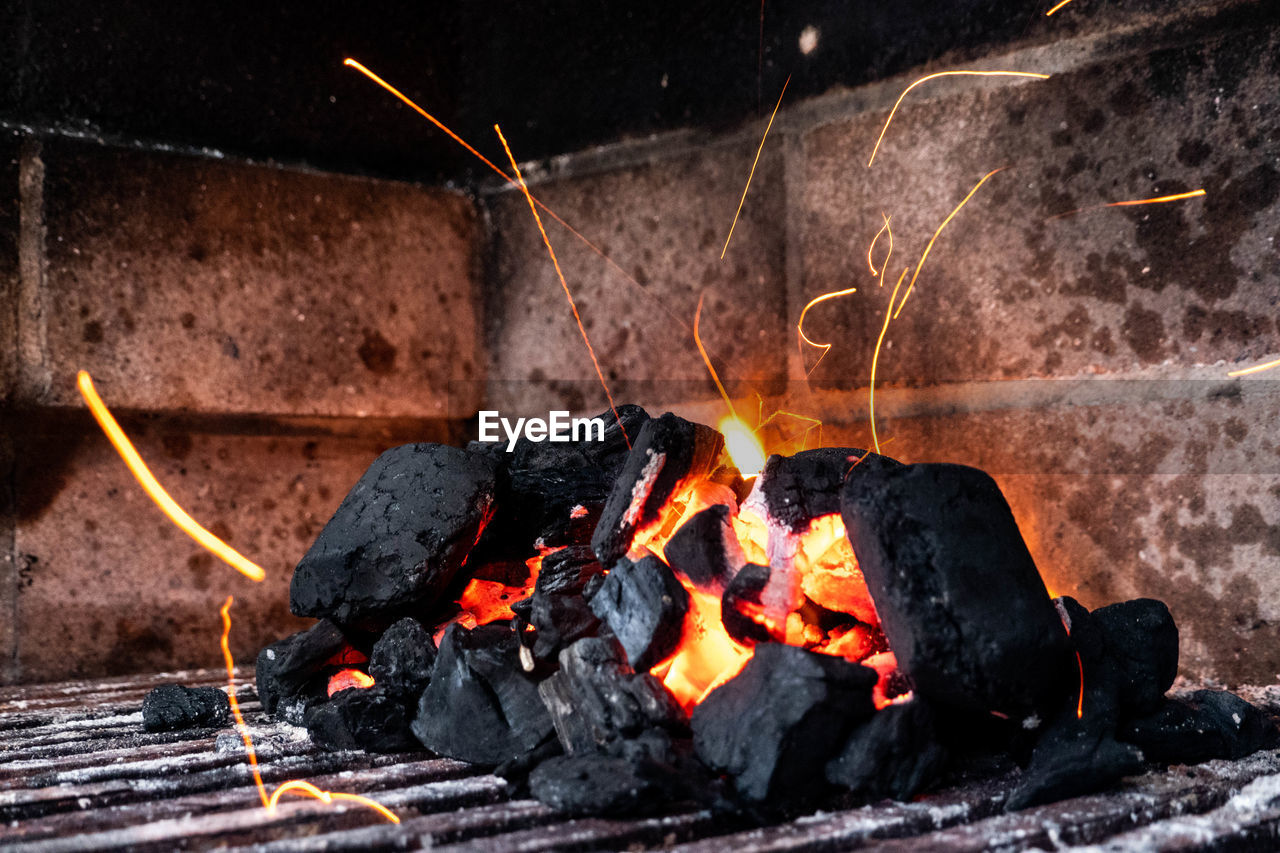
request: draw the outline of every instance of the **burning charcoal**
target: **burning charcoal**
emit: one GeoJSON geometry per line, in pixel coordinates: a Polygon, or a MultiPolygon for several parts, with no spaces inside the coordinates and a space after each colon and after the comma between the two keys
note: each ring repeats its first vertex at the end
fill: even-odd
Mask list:
{"type": "Polygon", "coordinates": [[[616,756],[641,734],[654,729],[681,733],[687,725],[685,714],[665,687],[653,675],[636,673],[626,664],[623,649],[615,639],[585,638],[576,642],[560,654],[560,670],[539,685],[539,692],[549,712],[561,744],[570,756],[591,752],[606,752],[616,756]]]}
{"type": "Polygon", "coordinates": [[[1192,764],[1216,758],[1238,759],[1258,750],[1280,747],[1280,733],[1275,722],[1255,706],[1228,692],[1202,689],[1185,698],[1164,699],[1158,711],[1145,717],[1128,721],[1121,728],[1120,739],[1141,749],[1146,759],[1164,764],[1192,764]]]}
{"type": "MultiPolygon", "coordinates": [[[[1019,784],[1006,803],[1006,810],[1012,811],[1094,792],[1109,786],[1124,776],[1139,772],[1142,768],[1143,755],[1138,749],[1115,740],[1115,719],[1110,709],[1089,711],[1078,717],[1076,702],[1072,702],[1051,723],[1035,747],[1031,760],[1019,784]]],[[[1084,708],[1091,708],[1090,695],[1086,694],[1084,708]]]]}
{"type": "Polygon", "coordinates": [[[650,556],[634,562],[624,559],[614,566],[590,602],[590,607],[599,618],[607,624],[625,649],[628,661],[637,672],[644,672],[673,653],[682,637],[684,618],[689,608],[689,596],[666,564],[656,557],[650,556]]]}
{"type": "Polygon", "coordinates": [[[491,515],[496,485],[496,470],[492,459],[443,445],[415,444],[397,447],[382,453],[354,486],[297,567],[291,582],[290,607],[295,614],[331,618],[340,623],[382,629],[409,611],[429,607],[462,565],[491,515]]]}
{"type": "Polygon", "coordinates": [[[499,489],[495,514],[474,550],[473,561],[484,562],[505,557],[523,559],[533,555],[538,547],[549,548],[588,543],[599,519],[613,482],[601,469],[594,467],[568,467],[531,470],[513,470],[499,489]]]}
{"type": "Polygon", "coordinates": [[[747,564],[729,582],[722,597],[721,618],[727,633],[737,642],[746,645],[769,641],[771,637],[766,626],[755,621],[750,614],[762,610],[761,595],[768,584],[771,572],[770,567],[756,564],[747,564]]]}
{"type": "Polygon", "coordinates": [[[535,798],[557,810],[572,815],[605,815],[628,816],[643,812],[665,801],[664,791],[659,779],[644,772],[641,766],[622,758],[596,754],[554,757],[538,765],[529,778],[531,793],[535,798]]]}
{"type": "Polygon", "coordinates": [[[300,697],[307,700],[324,697],[327,678],[326,668],[330,660],[349,648],[346,638],[336,625],[328,620],[322,620],[312,627],[266,647],[258,655],[256,667],[256,686],[259,699],[266,714],[275,714],[279,703],[286,698],[300,697]]]}
{"type": "Polygon", "coordinates": [[[739,794],[752,802],[792,802],[814,792],[826,783],[820,768],[840,749],[853,725],[873,714],[871,691],[876,679],[876,672],[844,660],[781,644],[763,643],[756,646],[754,656],[738,675],[711,693],[693,712],[692,725],[696,755],[708,766],[731,777],[739,794]]]}
{"type": "Polygon", "coordinates": [[[730,508],[722,504],[716,504],[700,511],[683,523],[665,545],[664,554],[673,569],[683,574],[697,587],[722,591],[734,574],[747,562],[732,526],[730,508]]]}
{"type": "Polygon", "coordinates": [[[1177,674],[1178,660],[1178,630],[1166,605],[1154,599],[1137,599],[1107,606],[1093,611],[1089,616],[1106,638],[1108,663],[1116,669],[1118,696],[1122,712],[1137,715],[1152,713],[1160,707],[1165,693],[1171,686],[1177,674]]]}
{"type": "Polygon", "coordinates": [[[386,753],[419,750],[420,746],[410,729],[410,713],[405,698],[379,685],[367,688],[352,688],[339,691],[328,700],[312,705],[305,714],[305,724],[313,742],[324,749],[333,750],[361,749],[371,752],[386,753]]]}
{"type": "MultiPolygon", "coordinates": [[[[520,623],[521,632],[527,624],[534,628],[534,640],[530,650],[537,661],[553,663],[561,650],[580,637],[594,636],[602,623],[588,605],[585,590],[591,580],[602,581],[604,572],[589,546],[571,546],[547,555],[542,561],[532,597],[513,605],[512,609],[520,623]]],[[[523,643],[528,646],[527,634],[522,633],[523,643]]]]}
{"type": "Polygon", "coordinates": [[[933,712],[922,700],[918,699],[887,707],[874,714],[871,719],[854,730],[837,757],[826,764],[826,777],[831,783],[848,789],[851,793],[870,798],[889,797],[900,800],[909,799],[937,780],[947,762],[947,750],[938,742],[933,712]]]}
{"type": "Polygon", "coordinates": [[[842,486],[847,478],[857,481],[860,477],[902,466],[896,460],[856,448],[833,447],[808,450],[789,456],[770,455],[760,476],[760,483],[769,516],[795,533],[803,532],[812,520],[821,516],[840,512],[840,495],[842,486]]]}
{"type": "Polygon", "coordinates": [[[412,730],[422,744],[438,754],[478,764],[496,766],[532,750],[553,735],[552,721],[538,694],[536,682],[525,674],[519,661],[517,637],[510,622],[496,622],[467,631],[455,623],[445,631],[430,682],[421,697],[412,730]]]}
{"type": "Polygon", "coordinates": [[[231,717],[229,700],[226,693],[215,687],[190,688],[179,685],[162,685],[150,691],[144,698],[142,707],[143,727],[146,732],[158,732],[200,727],[221,727],[229,724],[231,717]]]}
{"type": "Polygon", "coordinates": [[[619,405],[616,418],[612,409],[595,415],[605,423],[604,441],[533,442],[522,436],[511,455],[512,471],[579,468],[593,468],[601,470],[610,482],[615,479],[629,452],[628,438],[633,445],[650,417],[643,408],[633,405],[619,405]],[[625,428],[625,436],[619,424],[625,428]]]}
{"type": "Polygon", "coordinates": [[[920,696],[938,706],[980,713],[997,711],[1017,718],[1053,711],[1074,682],[1075,665],[1067,634],[1021,537],[1011,511],[994,481],[978,469],[946,464],[921,464],[869,470],[849,479],[842,494],[842,516],[891,648],[920,696]]]}
{"type": "Polygon", "coordinates": [[[636,436],[632,437],[633,447],[616,479],[591,541],[592,546],[603,565],[612,566],[627,554],[636,532],[658,521],[669,500],[694,481],[705,476],[715,468],[723,447],[723,437],[711,428],[684,420],[667,412],[659,418],[648,420],[636,436]]]}
{"type": "Polygon", "coordinates": [[[406,617],[390,626],[374,645],[369,659],[369,673],[375,680],[376,685],[394,694],[418,697],[430,679],[436,656],[436,647],[429,633],[414,618],[406,617]]]}

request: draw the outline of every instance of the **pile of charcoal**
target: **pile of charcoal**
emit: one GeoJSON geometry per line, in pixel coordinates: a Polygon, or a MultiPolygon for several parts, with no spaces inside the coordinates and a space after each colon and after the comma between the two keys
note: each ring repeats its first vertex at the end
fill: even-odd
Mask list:
{"type": "Polygon", "coordinates": [[[1178,631],[1164,604],[1144,598],[1089,611],[1070,598],[1050,599],[998,485],[980,470],[949,464],[907,464],[852,448],[826,448],[770,459],[759,477],[744,482],[725,453],[723,437],[708,427],[626,405],[600,442],[522,443],[509,455],[501,446],[412,444],[384,452],[355,485],[296,569],[290,590],[293,613],[319,619],[313,627],[264,648],[257,661],[257,690],[265,711],[306,728],[322,747],[390,752],[417,749],[490,767],[544,802],[571,814],[629,814],[682,802],[751,813],[801,810],[873,799],[912,797],[985,760],[1025,768],[1008,807],[1015,809],[1100,789],[1147,766],[1243,755],[1280,742],[1275,720],[1230,693],[1210,691],[1169,699],[1177,668],[1178,631]],[[717,599],[719,619],[746,662],[693,700],[674,695],[661,676],[678,649],[707,631],[690,629],[695,594],[717,599]],[[856,560],[825,568],[823,584],[794,576],[805,531],[825,518],[856,560]],[[459,617],[461,591],[474,580],[533,592],[511,603],[505,618],[479,624],[459,617]],[[740,542],[733,523],[750,508],[765,523],[764,545],[740,542]],[[334,675],[354,669],[365,677],[336,684],[334,675]]]}

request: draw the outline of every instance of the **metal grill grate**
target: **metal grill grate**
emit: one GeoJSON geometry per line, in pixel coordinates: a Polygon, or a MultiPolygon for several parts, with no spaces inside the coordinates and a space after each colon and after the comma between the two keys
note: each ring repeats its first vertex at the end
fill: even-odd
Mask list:
{"type": "Polygon", "coordinates": [[[323,788],[367,795],[395,810],[404,822],[392,826],[361,806],[287,798],[272,815],[261,808],[238,738],[231,730],[143,734],[139,707],[146,692],[160,683],[221,684],[218,670],[0,689],[0,849],[43,851],[102,849],[155,850],[220,848],[266,850],[475,849],[520,851],[670,848],[686,851],[834,850],[861,847],[945,850],[1015,850],[1093,844],[1116,850],[1275,849],[1280,835],[1280,751],[1259,753],[1237,762],[1219,761],[1132,778],[1115,791],[1008,815],[1001,810],[1013,780],[988,779],[938,793],[914,803],[889,803],[815,815],[775,826],[748,829],[704,810],[633,820],[567,819],[535,801],[514,798],[507,782],[459,762],[413,754],[374,756],[356,752],[328,753],[313,748],[302,730],[265,720],[248,683],[240,688],[267,785],[301,777],[323,788]]]}

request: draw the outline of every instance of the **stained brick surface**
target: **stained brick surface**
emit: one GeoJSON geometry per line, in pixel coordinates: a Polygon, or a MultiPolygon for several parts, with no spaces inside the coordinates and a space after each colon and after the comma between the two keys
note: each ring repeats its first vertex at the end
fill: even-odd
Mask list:
{"type": "MultiPolygon", "coordinates": [[[[48,328],[52,385],[46,404],[75,403],[74,371],[89,368],[116,406],[226,413],[441,416],[450,412],[449,380],[475,378],[480,369],[478,302],[473,291],[476,231],[471,205],[459,195],[394,184],[158,154],[126,152],[93,146],[58,143],[46,145],[45,209],[48,252],[48,328]]],[[[454,400],[460,411],[476,401],[454,400]]]]}
{"type": "Polygon", "coordinates": [[[288,614],[288,587],[292,569],[345,494],[385,444],[377,440],[351,438],[224,436],[133,426],[130,430],[157,478],[194,517],[264,568],[268,579],[256,584],[211,556],[172,525],[146,497],[101,434],[54,428],[24,438],[18,472],[17,611],[19,677],[26,682],[87,675],[218,665],[219,607],[228,594],[234,595],[232,647],[239,661],[250,661],[264,643],[309,624],[288,614]]]}
{"type": "MultiPolygon", "coordinates": [[[[785,209],[782,162],[776,149],[761,158],[749,196],[723,261],[720,255],[754,157],[755,145],[735,145],[618,171],[533,187],[536,196],[601,248],[623,271],[615,270],[557,225],[548,222],[547,229],[604,373],[617,398],[638,399],[633,389],[649,380],[709,381],[691,334],[698,296],[706,294],[700,334],[725,380],[739,379],[766,390],[785,377],[784,255],[785,229],[780,215],[785,209]]],[[[524,197],[508,192],[493,200],[494,247],[490,288],[491,403],[536,412],[555,404],[575,409],[604,407],[603,392],[586,393],[571,380],[594,380],[591,362],[524,197]]],[[[661,387],[646,386],[650,402],[664,398],[661,387]]],[[[688,388],[667,389],[668,401],[688,388]]]]}

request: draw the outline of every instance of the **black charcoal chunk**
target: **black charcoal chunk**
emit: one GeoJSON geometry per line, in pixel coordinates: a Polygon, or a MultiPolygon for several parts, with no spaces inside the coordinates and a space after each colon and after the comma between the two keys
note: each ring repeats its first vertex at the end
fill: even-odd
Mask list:
{"type": "Polygon", "coordinates": [[[394,694],[417,697],[429,682],[436,657],[436,648],[431,636],[418,621],[409,616],[395,623],[386,630],[374,645],[370,655],[368,670],[378,686],[394,694]]]}
{"type": "Polygon", "coordinates": [[[422,694],[411,729],[424,746],[441,755],[481,765],[497,766],[529,752],[554,735],[551,719],[539,696],[536,682],[523,671],[519,658],[517,638],[511,622],[497,622],[470,630],[452,624],[443,636],[431,680],[422,694]]]}
{"type": "Polygon", "coordinates": [[[421,746],[410,730],[411,714],[407,698],[379,685],[367,688],[351,688],[339,691],[326,701],[316,702],[305,713],[305,725],[312,740],[316,745],[329,750],[361,749],[369,752],[388,753],[420,750],[421,746]]]}
{"type": "Polygon", "coordinates": [[[695,753],[708,766],[731,777],[738,793],[749,802],[786,804],[821,791],[826,784],[822,769],[829,758],[838,753],[853,726],[873,714],[871,691],[877,679],[875,671],[840,659],[781,644],[765,643],[756,646],[753,658],[738,675],[708,695],[693,712],[692,725],[695,753]]]}
{"type": "Polygon", "coordinates": [[[642,813],[665,801],[665,792],[659,778],[645,771],[644,766],[621,758],[599,754],[555,757],[541,763],[529,777],[530,792],[539,801],[561,812],[575,816],[596,815],[631,816],[642,813]]]}
{"type": "Polygon", "coordinates": [[[1176,677],[1178,665],[1178,630],[1166,605],[1155,599],[1137,599],[1111,605],[1092,611],[1090,619],[1106,637],[1106,660],[1116,670],[1118,697],[1122,714],[1141,715],[1152,713],[1160,707],[1164,696],[1176,677]]]}
{"type": "Polygon", "coordinates": [[[577,441],[559,442],[533,442],[523,436],[517,443],[511,456],[511,470],[534,470],[578,468],[595,468],[600,470],[612,481],[625,461],[629,451],[628,440],[634,444],[649,416],[644,409],[635,405],[626,404],[617,406],[617,417],[611,409],[594,416],[605,423],[604,441],[595,440],[597,434],[594,427],[590,435],[577,441]]]}
{"type": "Polygon", "coordinates": [[[404,615],[428,608],[452,581],[491,515],[496,485],[496,464],[488,457],[437,444],[413,444],[393,448],[380,455],[351,490],[295,570],[290,587],[290,610],[298,615],[332,618],[341,624],[381,630],[404,615]]]}
{"type": "Polygon", "coordinates": [[[664,555],[673,570],[681,573],[700,589],[714,589],[720,593],[746,560],[732,525],[730,507],[717,503],[700,511],[682,523],[664,547],[664,555]]]}
{"type": "Polygon", "coordinates": [[[948,753],[938,740],[933,712],[922,700],[917,699],[901,704],[891,705],[877,712],[866,722],[854,730],[837,756],[826,764],[826,778],[833,784],[846,789],[853,794],[871,799],[888,798],[907,800],[937,781],[947,764],[948,753]]]}
{"type": "Polygon", "coordinates": [[[857,479],[866,474],[898,467],[902,464],[888,457],[856,448],[831,447],[808,450],[789,456],[772,455],[768,459],[759,480],[769,516],[795,533],[803,532],[814,518],[840,512],[840,493],[846,478],[857,479]]]}
{"type": "Polygon", "coordinates": [[[264,712],[274,715],[281,700],[288,698],[301,698],[306,700],[323,697],[327,685],[328,661],[348,648],[347,639],[335,624],[326,619],[305,630],[265,647],[259,654],[256,663],[256,690],[264,712]]]}
{"type": "MultiPolygon", "coordinates": [[[[597,635],[601,622],[588,604],[585,589],[592,579],[603,580],[604,572],[589,546],[571,546],[549,554],[543,559],[532,596],[512,607],[519,621],[534,627],[531,651],[537,661],[554,663],[561,650],[580,638],[597,635]]],[[[525,644],[529,645],[528,634],[522,634],[525,644]]]]}
{"type": "Polygon", "coordinates": [[[1051,713],[1074,683],[1075,662],[1066,633],[996,482],[978,469],[948,464],[919,464],[870,470],[848,479],[842,494],[842,514],[851,543],[892,650],[921,697],[938,707],[978,713],[997,711],[1019,720],[1051,713]]]}
{"type": "MultiPolygon", "coordinates": [[[[1050,724],[1035,747],[1030,764],[1006,803],[1006,810],[1013,811],[1103,790],[1125,776],[1142,771],[1143,755],[1136,747],[1116,741],[1114,718],[1109,711],[1091,711],[1077,718],[1076,702],[1072,702],[1050,724]]],[[[1085,708],[1091,707],[1086,693],[1085,708]]]]}
{"type": "Polygon", "coordinates": [[[513,470],[499,487],[495,513],[475,549],[473,560],[481,563],[504,558],[527,559],[539,549],[588,544],[613,483],[603,470],[595,467],[557,467],[537,470],[513,470]]]}
{"type": "Polygon", "coordinates": [[[1128,721],[1121,726],[1120,739],[1137,746],[1148,760],[1164,764],[1193,764],[1212,759],[1239,759],[1260,749],[1271,749],[1280,746],[1280,734],[1275,721],[1255,706],[1228,692],[1202,689],[1185,698],[1164,699],[1156,713],[1128,721]]]}
{"type": "Polygon", "coordinates": [[[220,689],[213,687],[192,688],[170,684],[153,688],[144,698],[142,707],[143,727],[146,732],[157,732],[202,727],[220,727],[228,725],[231,719],[230,703],[227,694],[220,689]]]}
{"type": "Polygon", "coordinates": [[[645,671],[674,652],[682,635],[684,618],[689,608],[689,595],[666,564],[656,557],[650,556],[634,562],[624,559],[615,565],[589,603],[592,610],[611,630],[626,651],[627,659],[637,672],[645,671]]]}
{"type": "MultiPolygon", "coordinates": [[[[637,674],[626,664],[623,649],[613,638],[585,638],[576,642],[559,655],[560,670],[539,684],[539,692],[549,712],[562,746],[569,756],[599,751],[622,756],[631,746],[641,743],[641,735],[656,730],[679,734],[686,734],[687,718],[674,698],[658,679],[647,673],[637,674]]],[[[666,751],[659,738],[659,751],[666,751]]]]}
{"type": "Polygon", "coordinates": [[[763,608],[761,596],[771,577],[770,566],[755,564],[747,564],[735,575],[726,587],[722,596],[721,619],[727,633],[737,642],[746,645],[769,641],[771,637],[766,626],[753,620],[752,614],[761,612],[763,608]]]}
{"type": "Polygon", "coordinates": [[[590,543],[604,566],[612,566],[626,555],[636,532],[659,519],[662,511],[670,499],[691,483],[706,476],[715,469],[723,447],[723,437],[713,429],[667,414],[645,422],[638,435],[632,437],[632,448],[616,479],[590,543]]]}

